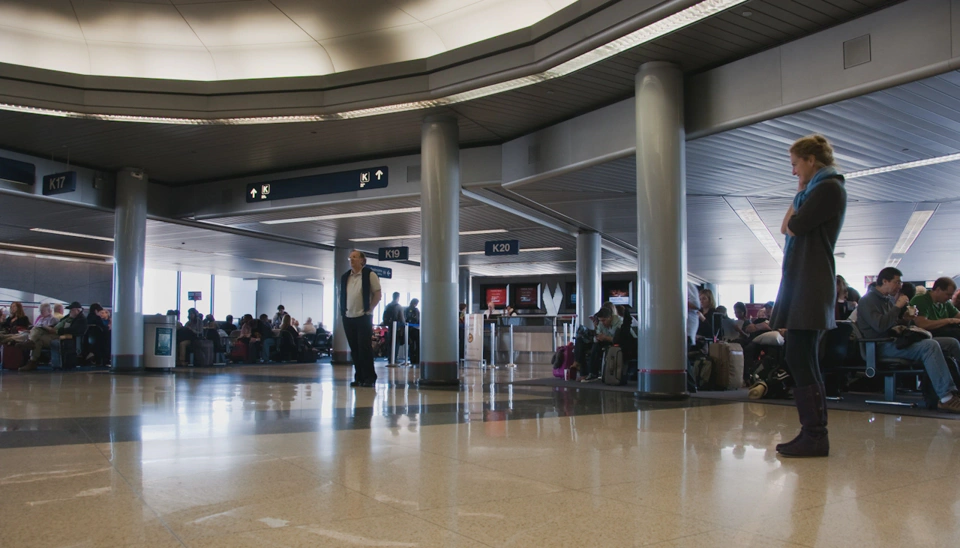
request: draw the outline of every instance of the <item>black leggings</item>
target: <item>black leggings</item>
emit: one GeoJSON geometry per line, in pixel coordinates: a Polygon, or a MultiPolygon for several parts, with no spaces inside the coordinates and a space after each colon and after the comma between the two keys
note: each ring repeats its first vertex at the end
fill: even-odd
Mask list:
{"type": "Polygon", "coordinates": [[[823,382],[819,368],[818,355],[819,339],[821,332],[816,330],[802,330],[788,329],[785,337],[786,357],[788,367],[797,387],[809,386],[823,382]]]}

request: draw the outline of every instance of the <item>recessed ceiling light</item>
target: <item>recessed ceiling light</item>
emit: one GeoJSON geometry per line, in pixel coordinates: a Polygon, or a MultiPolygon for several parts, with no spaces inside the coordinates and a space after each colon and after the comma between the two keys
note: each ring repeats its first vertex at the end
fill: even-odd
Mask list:
{"type": "Polygon", "coordinates": [[[750,17],[754,14],[750,11],[743,11],[742,14],[743,17],[750,17]]]}
{"type": "Polygon", "coordinates": [[[408,208],[401,208],[371,211],[334,214],[306,217],[260,221],[261,224],[271,225],[295,223],[338,219],[386,215],[409,213],[417,213],[421,211],[420,207],[410,207],[408,208]]]}
{"type": "Polygon", "coordinates": [[[783,251],[778,243],[762,220],[750,201],[748,199],[739,197],[724,197],[724,199],[733,210],[771,256],[778,264],[782,264],[783,258],[783,251]]]}
{"type": "Polygon", "coordinates": [[[853,179],[878,174],[921,167],[960,160],[960,153],[956,153],[947,155],[909,162],[874,168],[851,172],[844,174],[845,179],[853,179]]]}
{"type": "Polygon", "coordinates": [[[908,221],[891,253],[893,255],[902,255],[906,254],[936,210],[924,210],[922,211],[914,211],[908,221]]]}
{"type": "MultiPolygon", "coordinates": [[[[278,261],[268,260],[255,258],[251,258],[247,260],[249,260],[257,262],[288,266],[308,269],[317,270],[321,270],[319,267],[315,266],[293,263],[278,261]]],[[[243,259],[243,257],[236,257],[240,259],[243,259]]]]}
{"type": "Polygon", "coordinates": [[[0,243],[0,247],[37,251],[59,254],[76,255],[86,257],[90,257],[108,260],[112,260],[114,256],[101,254],[76,251],[35,246],[8,243],[0,243]]]}
{"type": "Polygon", "coordinates": [[[73,237],[97,240],[102,241],[113,242],[115,238],[78,233],[69,232],[50,229],[36,228],[31,228],[30,231],[73,237]]]}
{"type": "Polygon", "coordinates": [[[110,114],[90,114],[70,111],[6,104],[0,104],[0,110],[38,114],[58,117],[90,119],[108,121],[187,125],[238,125],[317,122],[341,120],[435,108],[469,101],[525,87],[564,76],[590,66],[741,4],[749,0],[705,0],[593,49],[579,56],[539,73],[429,100],[390,104],[381,106],[325,114],[204,119],[110,114]]]}

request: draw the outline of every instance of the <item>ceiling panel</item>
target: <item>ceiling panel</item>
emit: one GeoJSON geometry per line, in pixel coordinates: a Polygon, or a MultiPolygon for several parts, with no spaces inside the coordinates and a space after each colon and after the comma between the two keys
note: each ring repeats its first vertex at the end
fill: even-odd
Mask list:
{"type": "MultiPolygon", "coordinates": [[[[212,126],[194,127],[74,120],[4,112],[0,114],[0,147],[45,157],[69,155],[75,163],[110,172],[129,165],[142,166],[154,181],[175,185],[416,152],[420,146],[420,123],[427,110],[357,119],[306,124],[269,124],[253,126],[212,126]]],[[[447,111],[459,117],[461,146],[500,143],[633,95],[634,75],[641,63],[653,60],[673,60],[687,72],[696,72],[728,62],[848,20],[896,2],[889,0],[862,0],[858,2],[796,2],[792,0],[754,0],[749,3],[568,76],[532,86],[461,104],[447,111]]],[[[250,8],[242,2],[228,2],[231,13],[250,8]]],[[[215,4],[200,5],[187,9],[212,11],[215,4]]]]}

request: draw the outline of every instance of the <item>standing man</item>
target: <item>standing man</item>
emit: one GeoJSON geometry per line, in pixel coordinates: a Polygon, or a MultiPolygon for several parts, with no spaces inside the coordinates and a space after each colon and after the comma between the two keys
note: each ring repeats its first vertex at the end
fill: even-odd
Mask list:
{"type": "Polygon", "coordinates": [[[418,366],[420,357],[420,329],[420,312],[417,307],[419,303],[418,299],[414,298],[410,302],[404,313],[406,322],[409,326],[408,333],[409,338],[408,343],[408,349],[411,366],[418,366]]]}
{"type": "Polygon", "coordinates": [[[372,315],[382,296],[379,278],[372,270],[366,267],[366,257],[361,251],[353,250],[349,256],[351,269],[341,276],[341,291],[340,314],[343,319],[344,329],[350,347],[355,369],[355,379],[349,386],[373,387],[377,378],[373,362],[372,339],[372,315]]]}
{"type": "Polygon", "coordinates": [[[392,302],[386,306],[384,311],[382,325],[388,328],[387,339],[388,343],[393,340],[393,331],[394,329],[393,322],[396,322],[396,346],[399,347],[403,342],[403,326],[405,325],[404,316],[404,307],[399,303],[400,295],[399,291],[392,294],[392,302]]]}

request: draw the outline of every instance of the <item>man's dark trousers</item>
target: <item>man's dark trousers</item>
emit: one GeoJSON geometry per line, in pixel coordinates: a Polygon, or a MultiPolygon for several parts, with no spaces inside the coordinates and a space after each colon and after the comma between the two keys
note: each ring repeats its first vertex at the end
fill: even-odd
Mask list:
{"type": "Polygon", "coordinates": [[[377,379],[372,348],[372,316],[364,315],[356,318],[343,317],[344,329],[351,352],[355,367],[355,381],[359,383],[374,383],[377,379]]]}

